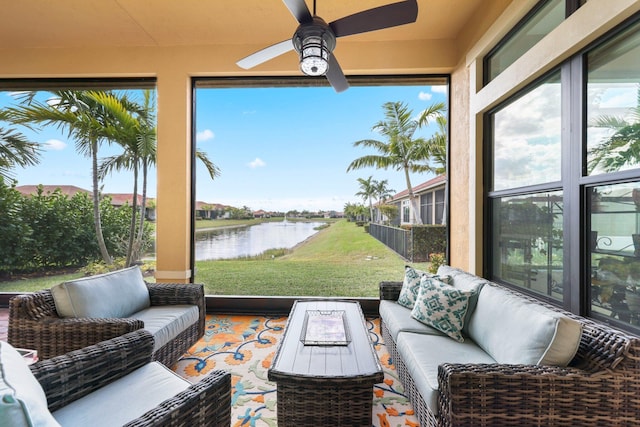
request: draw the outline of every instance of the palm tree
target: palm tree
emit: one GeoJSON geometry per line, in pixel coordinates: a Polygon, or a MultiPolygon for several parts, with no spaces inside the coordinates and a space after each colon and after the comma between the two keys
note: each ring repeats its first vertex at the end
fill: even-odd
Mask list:
{"type": "Polygon", "coordinates": [[[66,130],[69,137],[75,139],[77,153],[91,158],[93,199],[93,211],[96,236],[101,255],[105,263],[109,265],[113,262],[109,254],[103,237],[99,207],[100,201],[100,193],[98,170],[98,150],[101,143],[109,142],[114,132],[112,110],[109,106],[101,103],[101,98],[97,92],[80,90],[61,90],[52,92],[53,98],[46,103],[35,100],[35,92],[29,92],[23,97],[22,106],[7,109],[11,122],[27,125],[33,122],[42,125],[53,125],[62,130],[66,130]]]}
{"type": "Polygon", "coordinates": [[[133,173],[132,214],[130,223],[125,265],[129,266],[133,263],[133,258],[137,259],[142,246],[142,241],[144,226],[147,174],[150,158],[155,158],[155,140],[153,123],[150,130],[147,124],[151,121],[150,100],[150,91],[145,91],[145,105],[140,105],[129,99],[127,94],[118,94],[111,92],[101,92],[95,94],[103,104],[109,106],[114,117],[113,132],[111,139],[123,147],[123,153],[105,158],[100,163],[98,173],[101,180],[105,178],[107,174],[124,169],[131,169],[133,173]],[[136,225],[138,209],[138,185],[140,168],[143,172],[143,198],[140,217],[140,226],[136,234],[136,225]]]}
{"type": "Polygon", "coordinates": [[[388,102],[383,105],[385,120],[379,122],[373,126],[372,130],[379,133],[386,138],[387,142],[371,139],[367,139],[354,142],[354,146],[372,147],[381,154],[364,156],[354,160],[348,167],[346,171],[368,167],[373,167],[386,169],[390,167],[396,170],[404,172],[409,198],[412,206],[411,215],[411,222],[421,224],[421,218],[417,215],[418,209],[418,203],[412,188],[410,177],[410,173],[431,172],[431,167],[426,163],[431,155],[430,144],[423,138],[415,138],[414,134],[419,127],[428,123],[429,118],[437,117],[443,114],[445,108],[444,103],[435,103],[422,112],[418,120],[412,118],[412,111],[408,109],[407,105],[401,102],[388,102]]]}
{"type": "Polygon", "coordinates": [[[395,190],[388,188],[388,181],[389,180],[385,179],[380,181],[375,181],[374,190],[374,195],[377,200],[377,204],[380,208],[381,205],[386,199],[391,197],[395,191],[395,190]]]}
{"type": "MultiPolygon", "coordinates": [[[[13,129],[7,129],[0,127],[0,175],[6,182],[13,181],[11,170],[15,167],[24,167],[38,164],[40,160],[40,148],[38,144],[27,140],[25,136],[13,129]]],[[[9,113],[5,110],[0,110],[0,120],[9,120],[9,113]]]]}
{"type": "Polygon", "coordinates": [[[446,152],[448,135],[447,120],[444,115],[439,115],[434,118],[439,130],[428,140],[430,155],[430,159],[436,166],[431,165],[431,171],[437,175],[445,174],[447,158],[446,152]]]}
{"type": "Polygon", "coordinates": [[[367,179],[359,178],[357,180],[360,186],[360,191],[354,195],[359,196],[366,202],[367,200],[369,204],[370,220],[373,221],[373,211],[372,198],[375,196],[376,192],[377,181],[373,180],[371,175],[367,179]]]}
{"type": "MultiPolygon", "coordinates": [[[[114,116],[118,118],[118,127],[111,137],[125,149],[121,154],[105,158],[100,165],[99,173],[102,178],[108,173],[125,169],[131,169],[134,175],[133,184],[132,216],[129,239],[126,257],[126,265],[130,265],[141,256],[144,234],[145,211],[147,199],[148,175],[149,168],[156,163],[157,143],[155,119],[155,102],[152,91],[146,89],[143,93],[143,103],[139,104],[128,99],[127,94],[116,98],[110,93],[104,93],[102,97],[105,103],[112,107],[114,116]],[[140,170],[142,174],[142,197],[140,210],[138,208],[138,183],[140,170]],[[138,222],[137,232],[135,226],[138,209],[141,213],[138,222]]],[[[220,175],[220,169],[211,162],[204,151],[196,150],[196,157],[203,162],[212,179],[220,175]]]]}

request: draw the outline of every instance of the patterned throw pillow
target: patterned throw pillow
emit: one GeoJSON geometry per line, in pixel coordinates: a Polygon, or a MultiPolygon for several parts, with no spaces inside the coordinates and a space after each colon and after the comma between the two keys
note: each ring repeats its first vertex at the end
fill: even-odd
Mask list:
{"type": "Polygon", "coordinates": [[[420,284],[420,288],[411,316],[417,320],[423,323],[441,331],[459,342],[464,342],[464,338],[461,333],[468,306],[469,298],[475,293],[472,291],[462,291],[446,284],[436,279],[423,276],[420,284]]]}
{"type": "Polygon", "coordinates": [[[397,303],[408,308],[413,308],[419,291],[421,278],[425,275],[429,277],[435,278],[450,285],[451,277],[449,276],[439,276],[430,274],[424,271],[415,269],[409,266],[405,266],[405,273],[402,287],[397,303]]]}

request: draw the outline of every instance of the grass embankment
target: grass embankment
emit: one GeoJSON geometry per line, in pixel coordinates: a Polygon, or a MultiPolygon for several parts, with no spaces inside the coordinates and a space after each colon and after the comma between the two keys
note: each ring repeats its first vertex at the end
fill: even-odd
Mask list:
{"type": "MultiPolygon", "coordinates": [[[[246,295],[330,296],[358,296],[377,297],[379,281],[402,280],[405,261],[354,223],[341,220],[322,230],[297,247],[289,254],[279,258],[264,260],[228,260],[202,261],[196,263],[196,282],[205,283],[207,294],[246,295]]],[[[416,263],[416,267],[425,269],[428,263],[416,263]]]]}
{"type": "MultiPolygon", "coordinates": [[[[318,296],[377,297],[379,281],[396,281],[402,279],[406,261],[351,222],[340,220],[323,229],[299,245],[287,255],[270,259],[253,259],[202,261],[196,263],[196,282],[205,284],[205,293],[212,295],[318,296]]],[[[26,292],[49,288],[57,283],[81,277],[81,273],[66,274],[23,279],[0,283],[0,292],[26,292]]],[[[427,263],[415,263],[416,268],[427,269],[427,263]]]]}

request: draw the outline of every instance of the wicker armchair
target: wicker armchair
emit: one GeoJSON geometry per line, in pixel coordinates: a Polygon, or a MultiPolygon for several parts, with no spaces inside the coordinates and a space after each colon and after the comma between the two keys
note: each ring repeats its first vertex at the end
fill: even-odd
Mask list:
{"type": "MultiPolygon", "coordinates": [[[[143,322],[132,318],[62,318],[58,316],[51,291],[44,290],[17,296],[11,299],[8,330],[8,342],[15,347],[37,349],[39,358],[45,359],[66,353],[143,328],[143,322]]],[[[168,366],[174,364],[204,333],[206,315],[205,310],[204,287],[200,284],[186,284],[166,283],[158,284],[146,283],[150,296],[151,306],[186,304],[198,305],[199,309],[199,320],[154,353],[152,358],[168,366]]]]}
{"type": "MultiPolygon", "coordinates": [[[[583,332],[577,353],[568,367],[495,364],[443,364],[438,367],[439,414],[430,411],[412,379],[382,318],[381,322],[382,336],[398,371],[400,379],[414,407],[421,426],[482,426],[489,427],[512,426],[640,426],[640,339],[610,327],[564,311],[535,299],[518,295],[574,318],[583,324],[583,332]]],[[[402,282],[381,282],[380,287],[380,299],[397,300],[402,286],[402,282]]]]}
{"type": "MultiPolygon", "coordinates": [[[[154,340],[149,332],[141,330],[58,356],[37,362],[29,367],[44,390],[48,404],[48,408],[52,413],[80,398],[88,395],[150,362],[154,340]]],[[[129,421],[125,426],[194,426],[201,425],[225,427],[230,426],[231,394],[231,374],[220,370],[212,372],[196,384],[192,385],[136,419],[129,421]]],[[[132,406],[136,402],[127,402],[132,406]]]]}

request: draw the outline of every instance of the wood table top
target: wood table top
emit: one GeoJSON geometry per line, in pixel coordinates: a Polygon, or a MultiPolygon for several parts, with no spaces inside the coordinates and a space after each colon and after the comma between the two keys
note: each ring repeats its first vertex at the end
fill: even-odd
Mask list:
{"type": "Polygon", "coordinates": [[[360,378],[377,382],[381,382],[383,378],[383,372],[369,335],[361,308],[357,301],[328,300],[307,300],[295,302],[288,319],[283,338],[268,374],[269,380],[276,381],[287,378],[343,379],[352,378],[360,378]],[[305,316],[308,311],[312,312],[317,311],[326,312],[333,311],[344,313],[345,324],[348,329],[349,341],[347,345],[304,345],[305,316]]]}

